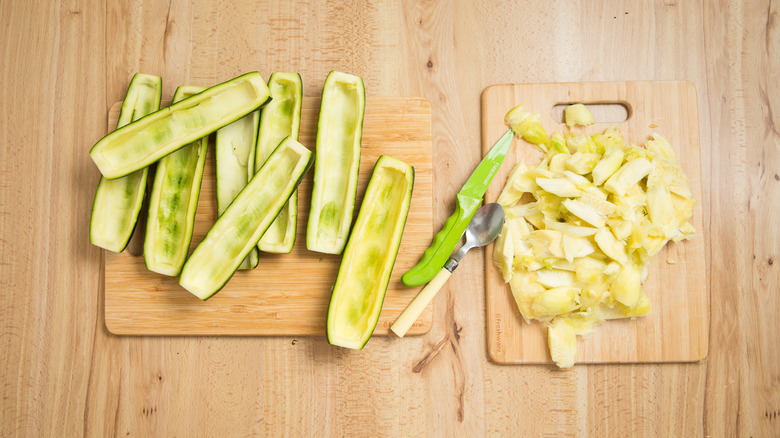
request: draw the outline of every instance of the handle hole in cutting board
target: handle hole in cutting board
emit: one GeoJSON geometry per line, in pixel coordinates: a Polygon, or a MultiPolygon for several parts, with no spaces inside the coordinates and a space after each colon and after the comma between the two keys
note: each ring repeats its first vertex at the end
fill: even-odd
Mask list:
{"type": "Polygon", "coordinates": [[[557,123],[565,123],[564,116],[564,109],[569,105],[577,103],[581,103],[585,104],[594,116],[595,123],[604,123],[608,124],[621,123],[625,122],[631,118],[632,112],[630,104],[622,101],[614,102],[563,102],[555,104],[551,110],[551,116],[553,121],[557,123]]]}

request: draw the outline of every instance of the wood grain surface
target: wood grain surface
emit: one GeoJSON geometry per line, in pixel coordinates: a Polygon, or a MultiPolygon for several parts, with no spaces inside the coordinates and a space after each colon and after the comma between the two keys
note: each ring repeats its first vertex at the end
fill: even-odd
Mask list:
{"type": "MultiPolygon", "coordinates": [[[[297,237],[292,253],[284,255],[261,253],[258,267],[252,270],[238,271],[218,294],[203,302],[177,284],[179,279],[147,271],[143,257],[132,256],[129,251],[118,254],[107,251],[104,256],[105,322],[110,333],[121,335],[277,335],[324,336],[331,292],[342,257],[307,251],[305,236],[313,174],[310,170],[299,186],[297,237]]],[[[431,113],[429,103],[423,98],[367,96],[362,135],[361,158],[355,212],[355,219],[376,161],[381,155],[389,155],[412,165],[415,171],[413,195],[399,251],[374,335],[388,335],[390,326],[421,289],[406,287],[400,281],[401,275],[417,263],[433,234],[432,215],[431,113]]],[[[190,252],[203,238],[217,218],[214,147],[212,141],[207,158],[195,221],[190,252]]],[[[303,97],[299,141],[314,150],[320,102],[320,98],[303,97]]],[[[432,324],[432,308],[428,307],[410,329],[410,335],[428,333],[432,324]]],[[[116,126],[122,103],[117,101],[109,110],[108,127],[116,126]]]]}
{"type": "MultiPolygon", "coordinates": [[[[709,327],[709,296],[705,265],[705,253],[701,203],[702,198],[698,108],[695,87],[688,81],[643,81],[639,82],[615,82],[520,84],[493,85],[484,90],[481,102],[482,148],[485,155],[507,128],[503,118],[509,110],[520,104],[539,116],[540,123],[549,132],[568,132],[592,135],[613,126],[618,128],[628,143],[642,145],[656,131],[672,143],[678,161],[688,177],[692,194],[698,205],[690,221],[699,233],[691,239],[679,244],[669,243],[650,261],[648,281],[641,287],[652,303],[652,312],[646,317],[609,321],[601,325],[591,334],[578,340],[577,363],[693,362],[703,360],[707,355],[709,327]],[[556,109],[571,103],[592,104],[596,123],[586,128],[576,127],[569,129],[556,109]]],[[[516,305],[510,288],[492,264],[492,243],[485,252],[487,348],[490,358],[497,363],[552,363],[548,348],[546,323],[525,323],[516,305]]],[[[486,202],[496,202],[514,164],[522,160],[530,167],[539,163],[543,156],[536,147],[524,141],[515,142],[485,196],[486,202]]]]}
{"type": "Polygon", "coordinates": [[[220,436],[590,436],[771,437],[780,435],[780,277],[778,212],[780,208],[780,4],[767,0],[660,1],[436,1],[387,0],[382,2],[306,0],[299,1],[5,0],[0,1],[0,232],[0,435],[5,437],[220,436]],[[702,174],[701,210],[711,314],[708,358],[702,363],[582,365],[561,372],[547,365],[499,366],[487,355],[483,254],[470,252],[433,304],[434,324],[428,335],[406,338],[376,337],[360,353],[335,348],[319,337],[115,337],[105,328],[100,267],[102,250],[89,244],[87,222],[99,174],[86,152],[105,132],[105,114],[121,98],[134,71],[161,75],[167,100],[179,83],[211,84],[249,70],[301,72],[305,95],[317,95],[332,68],[363,76],[369,96],[420,96],[430,101],[432,114],[434,228],[439,228],[453,210],[455,195],[481,158],[480,95],[492,84],[656,80],[689,80],[696,85],[700,122],[702,174]]]}

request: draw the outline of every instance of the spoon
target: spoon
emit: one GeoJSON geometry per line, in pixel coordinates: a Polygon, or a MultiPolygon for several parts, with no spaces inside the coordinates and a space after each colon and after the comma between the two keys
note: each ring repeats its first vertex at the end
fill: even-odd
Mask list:
{"type": "Polygon", "coordinates": [[[495,240],[502,228],[504,219],[504,211],[499,203],[491,203],[485,205],[476,211],[465,232],[466,242],[454,255],[450,257],[444,266],[434,278],[427,284],[407,307],[389,329],[402,338],[446,282],[458,266],[460,261],[469,250],[475,247],[482,247],[495,240]]]}

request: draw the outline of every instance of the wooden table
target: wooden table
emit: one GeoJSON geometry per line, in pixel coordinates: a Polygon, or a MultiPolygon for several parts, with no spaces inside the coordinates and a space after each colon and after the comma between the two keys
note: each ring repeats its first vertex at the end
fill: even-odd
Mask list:
{"type": "Polygon", "coordinates": [[[351,2],[155,1],[43,1],[7,0],[0,2],[0,255],[0,435],[5,436],[528,436],[780,436],[780,252],[780,11],[777,2],[573,2],[403,1],[351,2]],[[434,327],[428,335],[406,339],[374,338],[361,353],[331,347],[324,338],[198,337],[184,338],[111,336],[104,327],[100,272],[102,251],[88,243],[88,220],[98,172],[86,152],[104,134],[107,109],[122,96],[132,72],[141,71],[164,76],[164,98],[170,98],[176,84],[211,84],[250,70],[301,72],[306,94],[317,95],[327,72],[333,68],[361,75],[371,95],[425,96],[433,106],[434,219],[437,228],[451,212],[454,196],[480,158],[480,93],[490,84],[522,82],[690,79],[697,86],[701,126],[704,197],[697,208],[703,208],[711,295],[710,355],[703,363],[655,365],[594,365],[559,371],[547,366],[499,366],[487,361],[485,334],[483,260],[472,253],[434,303],[434,327]]]}

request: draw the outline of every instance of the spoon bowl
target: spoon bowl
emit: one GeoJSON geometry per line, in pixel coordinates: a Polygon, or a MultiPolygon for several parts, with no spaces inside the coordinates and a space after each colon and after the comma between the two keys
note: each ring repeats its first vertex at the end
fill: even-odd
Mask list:
{"type": "Polygon", "coordinates": [[[444,268],[451,272],[455,269],[466,252],[475,247],[483,247],[496,239],[502,228],[505,214],[501,205],[497,203],[491,203],[483,206],[477,210],[467,228],[465,232],[466,241],[459,251],[449,259],[444,268]]]}
{"type": "Polygon", "coordinates": [[[468,227],[466,231],[466,240],[476,242],[476,247],[484,246],[496,239],[502,228],[505,214],[501,205],[497,203],[489,203],[478,209],[468,227]]]}

